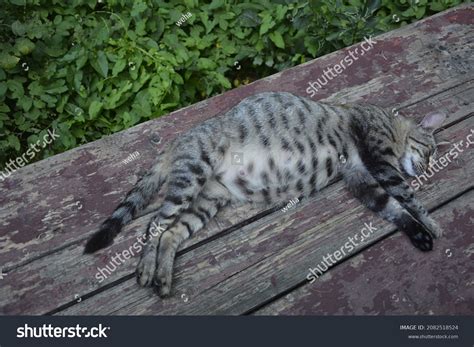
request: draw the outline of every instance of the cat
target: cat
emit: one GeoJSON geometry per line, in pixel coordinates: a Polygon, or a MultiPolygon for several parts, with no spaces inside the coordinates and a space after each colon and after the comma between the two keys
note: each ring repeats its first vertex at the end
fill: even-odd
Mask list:
{"type": "Polygon", "coordinates": [[[131,221],[138,211],[143,209],[160,189],[164,189],[164,201],[151,221],[147,231],[148,239],[137,268],[137,282],[143,286],[155,286],[160,296],[170,295],[174,258],[180,244],[206,225],[221,209],[230,204],[259,203],[272,204],[284,202],[294,197],[305,198],[313,195],[340,175],[351,193],[367,207],[395,225],[407,234],[414,246],[427,252],[433,248],[433,238],[441,237],[441,229],[415,197],[412,188],[405,182],[404,175],[414,176],[426,170],[437,148],[433,133],[446,119],[442,113],[428,114],[419,125],[412,120],[392,113],[378,106],[357,104],[341,105],[314,101],[285,92],[266,92],[247,97],[227,112],[206,121],[175,138],[159,155],[156,164],[137,184],[86,244],[85,253],[92,253],[111,244],[124,225],[131,221]],[[152,223],[159,224],[166,232],[149,235],[152,223]]]}

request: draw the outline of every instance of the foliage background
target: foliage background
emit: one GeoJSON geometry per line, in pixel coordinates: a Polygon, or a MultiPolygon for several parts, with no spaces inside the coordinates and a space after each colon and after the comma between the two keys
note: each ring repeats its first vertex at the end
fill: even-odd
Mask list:
{"type": "Polygon", "coordinates": [[[53,126],[61,137],[35,156],[36,160],[64,151],[170,112],[227,90],[323,55],[363,40],[364,36],[377,35],[459,4],[463,0],[298,0],[248,0],[244,1],[222,0],[205,1],[199,0],[165,1],[156,0],[3,0],[0,23],[0,166],[23,153],[53,126]],[[192,16],[180,25],[175,24],[188,11],[192,16]]]}

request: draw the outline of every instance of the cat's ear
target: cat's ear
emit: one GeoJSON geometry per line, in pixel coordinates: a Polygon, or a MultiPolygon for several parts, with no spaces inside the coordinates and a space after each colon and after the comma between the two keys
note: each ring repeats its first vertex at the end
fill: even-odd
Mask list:
{"type": "Polygon", "coordinates": [[[447,116],[443,113],[435,111],[426,115],[423,119],[419,124],[424,129],[433,131],[441,126],[445,120],[447,116]]]}

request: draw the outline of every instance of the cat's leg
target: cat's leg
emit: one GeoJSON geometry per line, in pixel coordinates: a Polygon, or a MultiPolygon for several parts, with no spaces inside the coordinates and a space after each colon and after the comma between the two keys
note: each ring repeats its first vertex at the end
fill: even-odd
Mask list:
{"type": "Polygon", "coordinates": [[[433,245],[433,240],[430,231],[421,223],[408,211],[404,207],[399,201],[387,193],[387,191],[372,176],[365,168],[350,167],[343,172],[343,178],[352,194],[367,207],[378,214],[383,218],[395,224],[399,229],[407,234],[414,246],[423,251],[428,251],[432,249],[433,245]]]}
{"type": "Polygon", "coordinates": [[[147,233],[147,241],[137,268],[137,280],[140,285],[145,286],[151,285],[156,271],[156,266],[158,247],[160,240],[169,228],[173,227],[179,219],[178,217],[192,205],[208,183],[213,181],[214,170],[217,164],[222,162],[229,144],[228,138],[217,136],[213,127],[202,126],[197,134],[182,135],[179,140],[170,150],[173,154],[169,161],[170,168],[167,174],[167,184],[163,202],[158,211],[151,221],[147,233]],[[156,228],[163,232],[156,233],[156,228]]]}
{"type": "Polygon", "coordinates": [[[177,219],[175,223],[167,230],[163,234],[160,240],[158,248],[158,256],[156,260],[156,271],[154,275],[154,285],[156,286],[160,296],[165,296],[170,294],[175,256],[179,246],[196,232],[201,229],[216,215],[219,210],[230,202],[230,193],[226,188],[215,180],[210,180],[205,186],[197,198],[192,203],[177,219]]]}
{"type": "Polygon", "coordinates": [[[140,285],[147,286],[151,285],[156,268],[157,249],[163,232],[156,232],[157,229],[164,231],[171,227],[176,221],[178,216],[189,207],[191,203],[200,192],[208,179],[205,170],[188,170],[181,168],[170,171],[169,178],[169,182],[166,187],[167,190],[162,204],[155,215],[151,220],[147,229],[147,239],[137,270],[137,280],[140,285]]]}
{"type": "Polygon", "coordinates": [[[137,270],[137,279],[139,284],[143,286],[148,286],[153,284],[153,279],[155,279],[155,285],[160,286],[160,295],[167,295],[171,287],[171,279],[175,253],[181,243],[202,227],[217,213],[220,208],[228,203],[230,195],[227,189],[215,180],[209,180],[200,192],[185,209],[181,210],[166,208],[166,197],[165,202],[151,222],[148,231],[148,238],[141,258],[137,270]],[[163,211],[172,212],[174,217],[164,214],[163,211]],[[159,229],[158,234],[155,229],[159,229]]]}
{"type": "Polygon", "coordinates": [[[442,230],[437,223],[437,222],[430,217],[428,212],[416,198],[412,188],[405,180],[398,167],[398,163],[394,163],[379,161],[373,166],[367,168],[372,175],[387,193],[393,197],[421,223],[429,230],[433,237],[438,238],[442,236],[442,230]]]}

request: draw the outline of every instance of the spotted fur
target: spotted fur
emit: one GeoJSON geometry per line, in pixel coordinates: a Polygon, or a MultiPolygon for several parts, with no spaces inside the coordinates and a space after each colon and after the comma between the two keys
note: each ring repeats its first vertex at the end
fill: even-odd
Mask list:
{"type": "Polygon", "coordinates": [[[271,204],[282,203],[294,198],[310,197],[340,175],[354,196],[370,209],[393,223],[407,234],[415,246],[424,251],[433,249],[433,238],[441,234],[440,228],[416,199],[411,188],[404,180],[403,173],[414,175],[427,168],[428,163],[435,150],[433,131],[445,119],[437,114],[426,117],[420,126],[401,116],[396,117],[382,108],[370,105],[338,105],[313,101],[287,93],[260,93],[245,99],[226,113],[206,121],[176,138],[161,154],[151,172],[140,181],[86,245],[85,252],[90,253],[109,245],[120,231],[150,200],[160,189],[164,190],[164,201],[150,222],[147,243],[137,269],[137,280],[143,286],[155,285],[163,297],[170,293],[174,258],[180,244],[206,225],[223,207],[231,203],[241,204],[252,202],[271,204]],[[150,232],[153,221],[166,230],[157,236],[150,232]]]}

